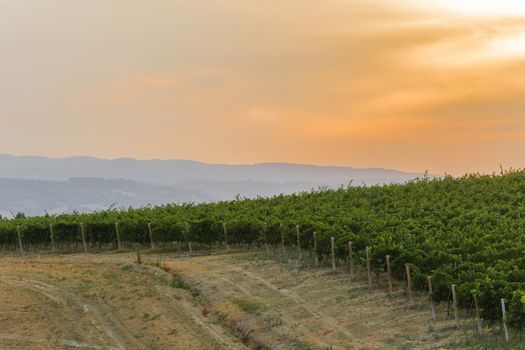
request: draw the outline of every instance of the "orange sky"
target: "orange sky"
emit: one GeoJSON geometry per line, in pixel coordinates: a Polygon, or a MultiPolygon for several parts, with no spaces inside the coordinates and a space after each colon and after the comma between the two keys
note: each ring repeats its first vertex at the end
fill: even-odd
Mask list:
{"type": "Polygon", "coordinates": [[[429,170],[436,173],[490,172],[503,167],[525,167],[525,3],[520,1],[446,0],[306,0],[268,1],[196,0],[94,0],[86,1],[52,0],[45,1],[1,0],[0,11],[0,153],[56,156],[89,155],[110,158],[118,157],[194,159],[207,162],[242,163],[278,161],[370,167],[385,167],[413,171],[429,170]]]}

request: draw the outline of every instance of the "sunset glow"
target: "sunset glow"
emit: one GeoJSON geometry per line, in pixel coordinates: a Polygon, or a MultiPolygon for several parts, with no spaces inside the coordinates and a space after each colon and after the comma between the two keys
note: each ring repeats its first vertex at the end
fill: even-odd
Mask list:
{"type": "MultiPolygon", "coordinates": [[[[514,0],[497,0],[499,1],[490,0],[431,0],[430,3],[441,8],[454,11],[468,15],[481,15],[488,16],[503,15],[507,16],[520,15],[525,15],[525,3],[514,0]]],[[[427,2],[419,2],[423,4],[427,2]]]]}
{"type": "Polygon", "coordinates": [[[525,56],[525,31],[515,35],[510,35],[506,37],[495,40],[492,44],[491,50],[492,48],[495,52],[499,52],[502,56],[525,56]]]}
{"type": "Polygon", "coordinates": [[[492,172],[500,167],[525,167],[525,28],[525,3],[518,1],[387,0],[249,1],[214,0],[125,2],[101,0],[82,2],[59,0],[40,2],[8,0],[0,2],[0,122],[0,153],[58,156],[89,155],[111,158],[118,157],[194,159],[207,162],[228,163],[286,162],[392,168],[411,171],[429,170],[438,173],[492,172]]]}

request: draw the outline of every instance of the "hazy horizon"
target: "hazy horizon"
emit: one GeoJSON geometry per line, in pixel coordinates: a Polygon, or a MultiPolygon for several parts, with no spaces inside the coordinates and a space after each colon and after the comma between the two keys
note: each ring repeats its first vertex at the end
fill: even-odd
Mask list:
{"type": "MultiPolygon", "coordinates": [[[[275,164],[294,165],[318,167],[350,168],[359,169],[380,169],[397,171],[410,173],[413,172],[403,169],[396,169],[377,166],[378,167],[357,167],[350,165],[334,165],[326,164],[304,163],[296,162],[274,161],[234,163],[220,162],[208,162],[196,159],[174,158],[144,158],[128,156],[107,157],[87,155],[54,156],[23,154],[16,154],[0,153],[0,156],[9,156],[21,158],[47,158],[53,160],[61,160],[75,158],[86,158],[110,161],[115,160],[123,160],[128,159],[142,161],[183,161],[199,163],[203,164],[216,165],[256,165],[275,164]]],[[[414,172],[423,173],[429,169],[422,169],[414,172]]]]}
{"type": "Polygon", "coordinates": [[[515,167],[513,166],[505,167],[501,164],[495,164],[492,170],[480,171],[475,169],[462,173],[452,173],[445,171],[441,172],[432,172],[428,168],[411,171],[406,169],[392,168],[378,166],[362,167],[358,167],[350,165],[325,164],[317,163],[309,163],[278,161],[248,162],[238,163],[216,162],[208,162],[196,159],[174,158],[142,158],[130,156],[104,157],[100,156],[84,155],[56,156],[21,154],[16,154],[0,153],[0,156],[10,156],[22,158],[45,158],[53,160],[61,160],[75,158],[82,158],[95,159],[107,161],[119,160],[123,160],[127,159],[141,161],[182,161],[191,162],[209,165],[246,166],[273,164],[278,165],[288,165],[307,166],[323,168],[352,168],[358,170],[376,169],[396,171],[406,173],[418,173],[422,174],[427,173],[440,176],[449,175],[459,177],[470,174],[488,174],[499,173],[502,171],[524,169],[525,165],[515,167]]]}
{"type": "Polygon", "coordinates": [[[88,157],[59,158],[19,157],[0,154],[0,216],[11,217],[12,213],[23,212],[29,215],[42,215],[46,213],[64,213],[76,211],[88,212],[99,209],[106,209],[113,205],[120,207],[141,207],[147,205],[190,202],[199,203],[234,199],[238,196],[247,198],[266,197],[282,194],[289,194],[321,188],[337,188],[341,186],[372,185],[405,182],[423,176],[423,173],[407,173],[396,170],[373,168],[327,167],[282,163],[270,163],[247,165],[210,164],[188,160],[137,160],[129,157],[111,160],[88,157]]]}

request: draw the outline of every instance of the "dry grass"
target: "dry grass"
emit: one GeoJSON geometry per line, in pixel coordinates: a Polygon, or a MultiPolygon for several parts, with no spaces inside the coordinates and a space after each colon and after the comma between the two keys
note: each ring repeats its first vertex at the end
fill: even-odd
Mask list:
{"type": "MultiPolygon", "coordinates": [[[[438,322],[432,322],[426,296],[415,293],[415,306],[410,307],[402,283],[395,283],[394,298],[388,298],[388,289],[382,277],[374,282],[374,289],[369,292],[365,272],[359,270],[353,278],[343,267],[333,271],[328,267],[316,268],[309,261],[297,262],[292,255],[275,258],[260,252],[231,252],[227,254],[187,257],[185,252],[172,252],[159,255],[143,254],[144,265],[132,264],[136,259],[135,253],[29,257],[2,257],[0,267],[0,348],[19,349],[61,349],[70,342],[94,348],[159,349],[221,349],[225,348],[322,349],[434,349],[441,347],[478,349],[483,345],[455,330],[453,321],[446,311],[446,305],[438,306],[438,322]]],[[[472,320],[465,320],[463,328],[470,329],[472,320]]]]}

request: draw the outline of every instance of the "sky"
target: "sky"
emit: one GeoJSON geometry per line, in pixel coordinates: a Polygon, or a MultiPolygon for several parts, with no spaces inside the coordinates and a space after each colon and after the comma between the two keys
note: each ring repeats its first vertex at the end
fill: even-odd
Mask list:
{"type": "Polygon", "coordinates": [[[496,170],[525,167],[525,2],[512,0],[366,0],[242,0],[98,0],[82,1],[60,0],[0,0],[0,153],[60,157],[86,155],[107,158],[123,157],[197,160],[215,163],[287,162],[362,167],[383,167],[411,171],[455,174],[496,170]]]}

